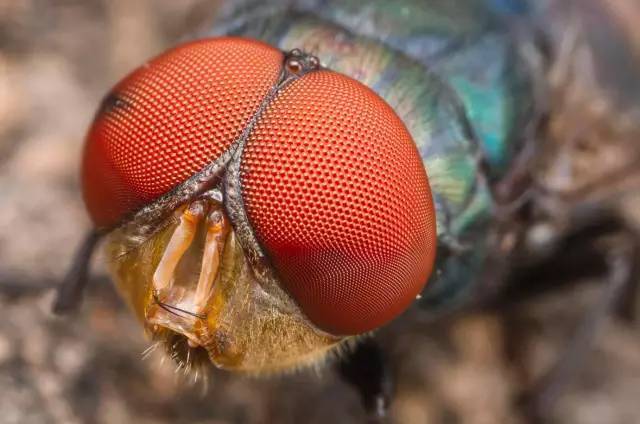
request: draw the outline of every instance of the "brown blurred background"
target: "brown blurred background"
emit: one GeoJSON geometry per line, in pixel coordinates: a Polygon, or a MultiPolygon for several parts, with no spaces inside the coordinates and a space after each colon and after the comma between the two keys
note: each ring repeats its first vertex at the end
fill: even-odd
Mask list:
{"type": "MultiPolygon", "coordinates": [[[[102,95],[122,75],[152,55],[212,23],[218,6],[216,1],[126,0],[81,1],[0,0],[0,311],[0,423],[179,423],[360,422],[363,418],[357,396],[330,373],[306,373],[267,380],[245,378],[213,371],[207,393],[174,373],[174,365],[155,354],[143,362],[141,354],[147,346],[140,329],[116,295],[97,260],[95,281],[79,315],[62,319],[51,315],[52,285],[62,277],[76,247],[89,224],[79,194],[77,173],[84,132],[102,95]]],[[[598,280],[528,303],[508,318],[491,314],[474,314],[452,319],[426,331],[418,321],[395,324],[382,332],[398,377],[395,400],[390,414],[397,423],[521,423],[513,401],[520,389],[543,371],[564,346],[580,318],[601,292],[598,280]],[[521,334],[521,356],[515,359],[506,354],[505,333],[516,328],[521,334]]],[[[610,320],[602,329],[583,369],[559,400],[554,416],[560,423],[640,423],[640,336],[637,329],[610,320]]]]}

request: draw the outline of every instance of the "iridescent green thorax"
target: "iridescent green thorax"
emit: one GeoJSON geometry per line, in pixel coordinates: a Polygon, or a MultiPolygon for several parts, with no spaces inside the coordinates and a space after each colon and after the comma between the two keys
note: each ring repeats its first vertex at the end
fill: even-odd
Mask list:
{"type": "Polygon", "coordinates": [[[319,56],[322,65],[355,78],[372,88],[392,106],[408,127],[419,149],[429,176],[436,207],[440,254],[438,270],[425,292],[425,299],[448,303],[462,293],[484,262],[493,206],[490,183],[503,175],[522,144],[521,135],[531,108],[532,89],[527,68],[510,33],[488,4],[490,0],[407,0],[393,1],[319,0],[304,2],[306,8],[293,9],[289,7],[248,5],[223,18],[216,32],[261,39],[284,50],[300,48],[319,56]]]}
{"type": "Polygon", "coordinates": [[[531,87],[528,69],[523,62],[510,30],[496,11],[499,3],[517,3],[513,0],[408,0],[394,1],[376,0],[367,2],[334,0],[322,8],[325,15],[355,32],[382,41],[390,47],[401,51],[419,62],[436,74],[455,91],[478,138],[490,167],[492,176],[499,176],[505,171],[517,149],[521,127],[530,112],[531,87]]]}

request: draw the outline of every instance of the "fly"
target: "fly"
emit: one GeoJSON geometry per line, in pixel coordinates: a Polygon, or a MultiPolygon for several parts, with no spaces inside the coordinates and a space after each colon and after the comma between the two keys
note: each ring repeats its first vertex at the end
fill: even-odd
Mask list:
{"type": "MultiPolygon", "coordinates": [[[[170,357],[196,371],[211,364],[231,371],[266,374],[334,362],[342,377],[357,388],[369,413],[383,417],[390,400],[390,376],[381,349],[368,333],[399,316],[409,305],[429,316],[480,306],[500,307],[583,274],[606,274],[605,294],[578,332],[567,353],[530,394],[528,404],[535,415],[547,412],[564,378],[604,317],[613,309],[628,317],[635,309],[640,241],[619,211],[616,197],[636,187],[639,154],[622,95],[608,104],[592,101],[606,94],[591,71],[612,75],[625,70],[582,67],[574,59],[596,42],[562,28],[562,7],[552,2],[457,0],[344,2],[324,0],[283,6],[248,3],[227,8],[208,39],[185,44],[156,58],[120,82],[106,99],[118,98],[127,108],[102,108],[89,132],[84,161],[85,200],[96,227],[87,238],[56,302],[56,311],[71,309],[78,301],[86,278],[89,258],[99,238],[104,236],[115,282],[152,339],[164,345],[170,357]],[[604,157],[603,138],[617,155],[604,157]],[[559,16],[558,22],[539,26],[548,16],[559,16]]],[[[623,44],[628,40],[609,26],[607,35],[623,44]]]]}

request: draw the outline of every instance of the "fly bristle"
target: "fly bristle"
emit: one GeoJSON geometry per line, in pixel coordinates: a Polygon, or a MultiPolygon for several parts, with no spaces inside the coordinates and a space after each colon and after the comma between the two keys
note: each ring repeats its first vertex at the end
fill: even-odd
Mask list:
{"type": "Polygon", "coordinates": [[[146,349],[142,352],[141,356],[143,360],[145,360],[149,358],[153,353],[160,346],[160,342],[154,342],[146,349]]]}
{"type": "Polygon", "coordinates": [[[175,363],[174,374],[187,378],[194,377],[188,380],[194,385],[199,382],[207,386],[208,375],[211,365],[207,351],[201,347],[191,347],[188,342],[187,338],[169,330],[165,330],[155,334],[155,342],[142,354],[149,355],[161,345],[164,346],[165,353],[161,360],[162,363],[167,356],[175,363]]]}

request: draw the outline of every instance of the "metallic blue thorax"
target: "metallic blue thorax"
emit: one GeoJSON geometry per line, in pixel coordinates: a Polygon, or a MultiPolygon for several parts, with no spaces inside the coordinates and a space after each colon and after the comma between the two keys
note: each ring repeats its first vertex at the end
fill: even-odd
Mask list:
{"type": "Polygon", "coordinates": [[[529,65],[523,58],[524,45],[509,26],[506,17],[521,16],[527,12],[526,3],[520,0],[375,0],[366,2],[353,0],[302,0],[268,5],[258,2],[233,7],[220,21],[214,34],[232,34],[261,39],[284,50],[299,48],[317,55],[324,66],[355,78],[372,88],[394,108],[410,130],[422,156],[430,181],[436,206],[439,244],[438,266],[423,296],[423,303],[452,305],[469,293],[475,277],[484,266],[494,203],[490,186],[507,172],[522,143],[522,135],[532,112],[532,79],[529,65]]]}

